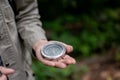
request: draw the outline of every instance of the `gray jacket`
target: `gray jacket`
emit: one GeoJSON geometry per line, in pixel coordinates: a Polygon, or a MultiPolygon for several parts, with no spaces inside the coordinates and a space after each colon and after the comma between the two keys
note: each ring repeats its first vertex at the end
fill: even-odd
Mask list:
{"type": "Polygon", "coordinates": [[[30,50],[32,50],[32,47],[34,43],[41,39],[46,39],[44,30],[41,27],[41,22],[39,20],[40,17],[38,13],[37,3],[36,0],[15,0],[16,5],[18,13],[19,14],[15,16],[11,7],[8,2],[8,0],[0,0],[0,56],[2,57],[3,63],[5,67],[13,68],[15,71],[15,73],[11,75],[8,75],[9,80],[31,80],[35,79],[31,76],[33,75],[32,71],[30,67],[31,65],[30,50]],[[15,20],[16,18],[16,22],[15,20]]]}

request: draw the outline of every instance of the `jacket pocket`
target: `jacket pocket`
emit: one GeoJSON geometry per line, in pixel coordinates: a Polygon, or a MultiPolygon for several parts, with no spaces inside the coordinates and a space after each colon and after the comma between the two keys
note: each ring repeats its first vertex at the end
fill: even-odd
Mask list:
{"type": "Polygon", "coordinates": [[[2,11],[3,17],[5,21],[6,22],[10,22],[14,20],[15,18],[14,13],[11,7],[12,6],[5,6],[1,9],[2,11]]]}

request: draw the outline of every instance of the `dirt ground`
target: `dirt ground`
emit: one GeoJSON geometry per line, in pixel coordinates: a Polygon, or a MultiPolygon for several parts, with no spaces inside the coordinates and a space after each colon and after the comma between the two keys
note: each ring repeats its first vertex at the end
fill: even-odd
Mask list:
{"type": "Polygon", "coordinates": [[[110,58],[104,58],[106,57],[102,58],[103,57],[99,58],[98,57],[90,59],[89,59],[85,61],[80,61],[79,65],[84,65],[82,64],[87,65],[88,69],[89,68],[88,72],[84,75],[82,76],[82,80],[120,80],[120,62],[119,61],[115,61],[110,58]]]}
{"type": "Polygon", "coordinates": [[[100,63],[99,65],[99,63],[88,65],[89,67],[89,72],[83,76],[83,80],[120,80],[120,64],[118,63],[113,63],[115,62],[111,63],[113,62],[109,63],[100,63]]]}
{"type": "MultiPolygon", "coordinates": [[[[78,67],[82,65],[86,65],[89,69],[88,70],[84,75],[80,76],[80,78],[82,77],[82,80],[116,80],[120,80],[120,60],[116,60],[115,57],[116,59],[116,53],[120,53],[120,48],[118,49],[113,48],[108,51],[108,52],[101,56],[99,55],[92,57],[88,59],[89,58],[79,61],[79,63],[77,65],[78,67]]],[[[75,79],[76,80],[81,80],[81,79],[77,79],[79,78],[75,79]]]]}

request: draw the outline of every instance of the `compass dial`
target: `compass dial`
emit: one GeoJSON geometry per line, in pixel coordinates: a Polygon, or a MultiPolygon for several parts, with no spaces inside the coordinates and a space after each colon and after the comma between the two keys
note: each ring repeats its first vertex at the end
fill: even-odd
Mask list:
{"type": "Polygon", "coordinates": [[[47,44],[41,49],[41,51],[42,55],[47,58],[50,59],[55,59],[60,57],[65,54],[66,50],[64,46],[61,44],[56,42],[52,42],[47,44]]]}

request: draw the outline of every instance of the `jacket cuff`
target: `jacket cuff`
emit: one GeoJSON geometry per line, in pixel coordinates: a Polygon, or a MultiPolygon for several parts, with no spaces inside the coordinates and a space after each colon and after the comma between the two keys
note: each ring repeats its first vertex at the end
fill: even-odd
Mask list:
{"type": "Polygon", "coordinates": [[[31,35],[27,38],[28,39],[24,41],[31,47],[32,49],[33,47],[33,46],[37,41],[42,40],[47,40],[46,36],[44,35],[46,34],[38,34],[36,33],[31,35]]]}

